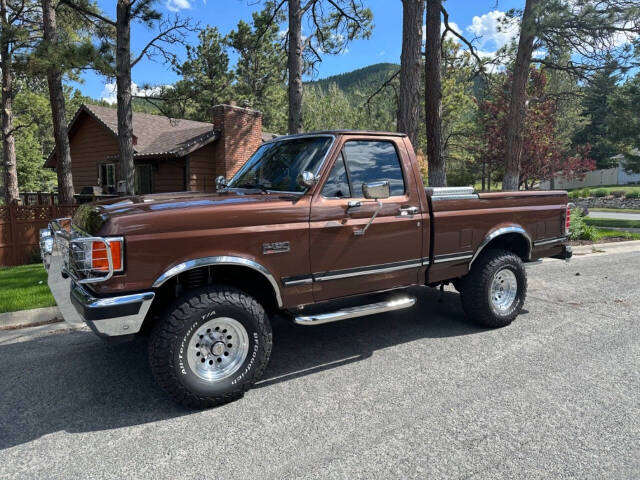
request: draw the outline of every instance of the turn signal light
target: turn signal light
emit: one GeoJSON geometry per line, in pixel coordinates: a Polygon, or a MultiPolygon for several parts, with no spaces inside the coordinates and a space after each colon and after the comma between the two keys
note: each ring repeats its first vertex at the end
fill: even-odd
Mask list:
{"type": "Polygon", "coordinates": [[[570,232],[571,222],[571,210],[569,205],[567,205],[566,212],[565,229],[565,233],[569,234],[568,233],[570,232]]]}
{"type": "MultiPolygon", "coordinates": [[[[107,251],[103,242],[93,242],[91,251],[92,269],[97,271],[108,272],[109,270],[109,265],[107,251]]],[[[123,270],[123,244],[122,240],[118,240],[108,239],[107,242],[111,255],[114,272],[118,272],[123,270]]]]}

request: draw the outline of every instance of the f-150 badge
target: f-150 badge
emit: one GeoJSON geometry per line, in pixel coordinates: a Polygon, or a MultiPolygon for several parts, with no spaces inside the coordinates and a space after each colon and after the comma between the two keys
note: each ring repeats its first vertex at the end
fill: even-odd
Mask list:
{"type": "Polygon", "coordinates": [[[290,251],[290,241],[281,242],[263,243],[263,254],[285,253],[290,251]]]}

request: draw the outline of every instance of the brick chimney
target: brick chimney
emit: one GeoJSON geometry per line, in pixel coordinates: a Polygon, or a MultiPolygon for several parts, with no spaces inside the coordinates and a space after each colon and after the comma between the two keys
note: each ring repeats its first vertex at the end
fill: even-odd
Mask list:
{"type": "Polygon", "coordinates": [[[214,128],[221,136],[215,143],[216,176],[223,175],[229,180],[262,143],[262,112],[236,106],[235,101],[213,106],[213,122],[214,128]]]}

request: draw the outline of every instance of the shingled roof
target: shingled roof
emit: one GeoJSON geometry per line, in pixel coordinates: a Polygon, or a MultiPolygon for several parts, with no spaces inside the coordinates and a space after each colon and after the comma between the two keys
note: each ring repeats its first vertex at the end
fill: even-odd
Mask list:
{"type": "MultiPolygon", "coordinates": [[[[195,121],[183,119],[172,119],[159,115],[133,112],[134,158],[171,157],[181,157],[217,139],[219,134],[214,130],[212,123],[195,121]]],[[[69,125],[68,129],[70,138],[77,127],[78,120],[85,114],[91,116],[117,138],[117,109],[109,107],[83,104],[78,111],[69,125]]],[[[55,167],[55,154],[53,150],[45,163],[45,167],[55,167]]]]}

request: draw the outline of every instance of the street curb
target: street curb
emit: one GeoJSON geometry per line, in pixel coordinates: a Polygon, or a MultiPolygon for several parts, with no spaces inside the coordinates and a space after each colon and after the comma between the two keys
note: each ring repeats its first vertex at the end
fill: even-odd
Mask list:
{"type": "Polygon", "coordinates": [[[634,240],[636,241],[618,242],[614,242],[588,245],[574,246],[572,248],[574,255],[581,255],[604,253],[620,253],[634,251],[640,251],[640,240],[634,240]]]}
{"type": "Polygon", "coordinates": [[[20,327],[46,323],[58,319],[62,320],[62,317],[57,306],[55,307],[48,307],[12,312],[0,313],[0,329],[11,327],[20,327]]]}

